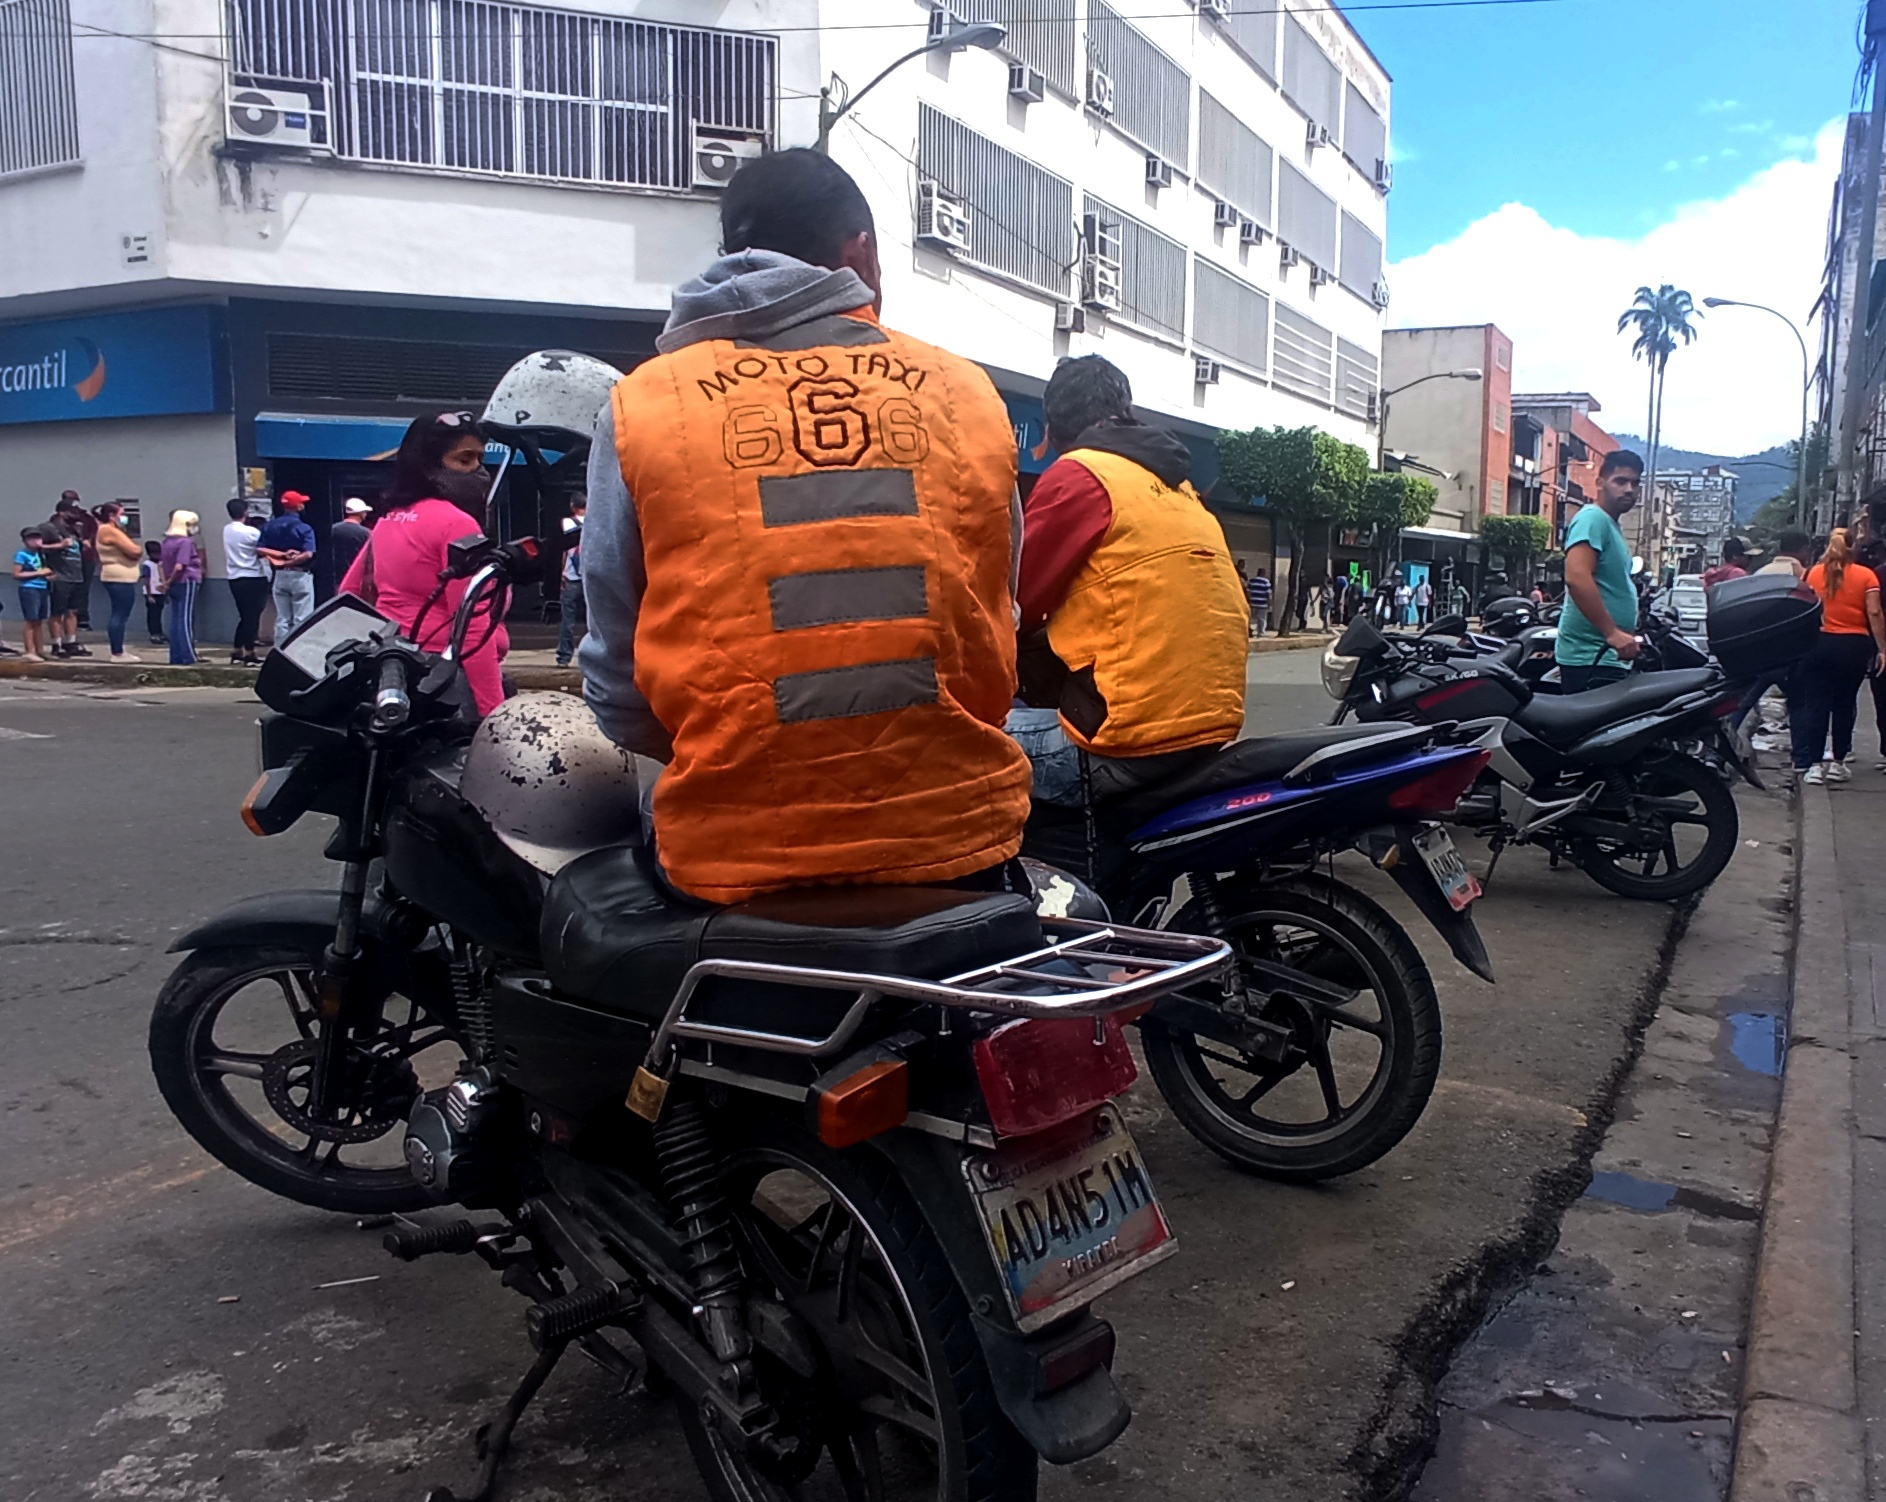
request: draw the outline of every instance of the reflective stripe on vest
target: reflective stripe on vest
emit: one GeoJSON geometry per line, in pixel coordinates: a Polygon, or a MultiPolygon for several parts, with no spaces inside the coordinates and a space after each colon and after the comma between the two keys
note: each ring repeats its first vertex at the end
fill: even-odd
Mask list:
{"type": "Polygon", "coordinates": [[[1220,526],[1187,482],[1170,488],[1144,467],[1117,454],[1084,448],[1060,459],[1086,467],[1108,492],[1112,513],[1110,528],[1082,567],[1048,625],[1049,644],[1072,674],[1062,702],[1063,725],[1076,743],[1104,755],[1143,756],[1223,744],[1242,731],[1248,652],[1249,607],[1220,526]]]}
{"type": "Polygon", "coordinates": [[[1018,850],[1031,776],[1025,757],[1001,729],[1015,685],[1010,575],[1015,449],[1012,425],[986,374],[964,360],[882,328],[862,313],[816,320],[758,344],[706,341],[645,362],[618,384],[613,397],[618,459],[639,520],[646,573],[635,645],[637,683],[674,740],[675,758],[654,791],[657,835],[665,867],[681,888],[722,903],[793,884],[948,880],[999,864],[1018,850]]]}

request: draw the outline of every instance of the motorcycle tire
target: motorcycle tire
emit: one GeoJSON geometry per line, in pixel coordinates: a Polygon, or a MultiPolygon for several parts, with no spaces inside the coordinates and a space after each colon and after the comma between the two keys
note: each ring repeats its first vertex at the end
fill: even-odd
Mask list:
{"type": "MultiPolygon", "coordinates": [[[[895,1455],[884,1465],[875,1441],[864,1475],[877,1474],[877,1486],[864,1495],[924,1502],[1035,1502],[1039,1457],[1003,1414],[972,1319],[969,1303],[915,1200],[885,1160],[869,1151],[835,1152],[802,1130],[771,1124],[764,1147],[731,1150],[724,1179],[737,1219],[756,1213],[751,1194],[762,1178],[784,1172],[816,1185],[869,1236],[857,1261],[872,1269],[877,1298],[837,1299],[837,1307],[860,1309],[855,1322],[881,1340],[886,1330],[885,1309],[897,1310],[895,1338],[904,1350],[874,1369],[910,1371],[928,1378],[937,1439],[917,1456],[918,1469],[934,1464],[935,1486],[899,1474],[895,1455]]],[[[677,1401],[677,1413],[708,1494],[716,1502],[841,1502],[859,1493],[844,1484],[830,1448],[812,1475],[787,1487],[762,1474],[686,1401],[677,1401]]],[[[750,1224],[741,1230],[749,1276],[766,1277],[754,1254],[755,1230],[750,1224]]],[[[791,1305],[792,1291],[776,1290],[791,1305]]]]}
{"type": "Polygon", "coordinates": [[[1739,815],[1733,794],[1721,775],[1693,757],[1678,754],[1629,770],[1635,788],[1662,797],[1696,796],[1707,835],[1694,859],[1680,864],[1663,854],[1666,869],[1661,875],[1624,869],[1618,862],[1625,857],[1590,839],[1577,839],[1574,852],[1583,870],[1599,885],[1620,896],[1645,901],[1668,901],[1684,899],[1708,887],[1730,863],[1739,840],[1739,815]]]}
{"type": "MultiPolygon", "coordinates": [[[[203,1149],[248,1181],[281,1197],[316,1208],[361,1215],[404,1213],[433,1204],[402,1162],[396,1167],[365,1167],[340,1161],[341,1146],[333,1144],[334,1156],[323,1166],[319,1141],[310,1135],[307,1148],[291,1144],[248,1111],[223,1082],[232,1077],[257,1077],[209,1067],[215,1058],[240,1058],[246,1071],[266,1067],[250,1062],[266,1056],[217,1054],[213,1032],[221,1008],[249,986],[275,980],[287,998],[290,990],[276,978],[312,975],[320,954],[272,946],[197,950],[185,958],[167,980],[157,999],[150,1025],[149,1050],[155,1079],[174,1117],[203,1149]]],[[[392,1099],[380,1103],[385,1125],[369,1141],[400,1129],[406,1112],[392,1099]]]]}
{"type": "MultiPolygon", "coordinates": [[[[1386,1155],[1407,1135],[1424,1110],[1441,1067],[1442,1033],[1438,998],[1428,968],[1406,933],[1384,909],[1358,891],[1325,878],[1300,878],[1275,885],[1227,881],[1221,889],[1222,937],[1241,950],[1256,934],[1292,929],[1318,936],[1307,970],[1321,978],[1368,984],[1377,998],[1381,1017],[1368,1020],[1385,1030],[1374,1074],[1352,1106],[1340,1108],[1319,1125],[1270,1121],[1241,1108],[1211,1069],[1198,1036],[1148,1017],[1141,1024],[1143,1049],[1152,1075],[1173,1114],[1200,1141],[1237,1167],[1277,1181],[1311,1183],[1351,1173],[1386,1155]]],[[[1170,928],[1204,933],[1203,916],[1195,899],[1176,914],[1170,928]]],[[[1318,1024],[1305,1014],[1286,1019],[1313,1046],[1318,1024]]],[[[1316,1065],[1311,1055],[1278,1077],[1316,1065]]],[[[1329,1027],[1322,1026],[1322,1044],[1327,1062],[1329,1027]]],[[[1262,1069],[1233,1065],[1261,1079],[1262,1069]]]]}

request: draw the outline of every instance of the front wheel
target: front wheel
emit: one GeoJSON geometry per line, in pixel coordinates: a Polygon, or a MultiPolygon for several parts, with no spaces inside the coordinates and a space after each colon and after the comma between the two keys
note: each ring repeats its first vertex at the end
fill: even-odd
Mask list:
{"type": "Polygon", "coordinates": [[[1640,900],[1667,901],[1689,897],[1710,885],[1730,863],[1739,837],[1739,815],[1732,791],[1717,772],[1689,755],[1673,754],[1617,774],[1623,795],[1620,801],[1608,796],[1587,818],[1615,821],[1621,813],[1628,828],[1578,840],[1575,849],[1582,868],[1599,885],[1616,894],[1640,900]]]}
{"type": "MultiPolygon", "coordinates": [[[[1359,1170],[1393,1149],[1420,1118],[1437,1078],[1441,1053],[1441,1020],[1435,987],[1418,950],[1391,916],[1369,898],[1332,880],[1301,879],[1272,886],[1227,882],[1221,891],[1224,936],[1244,960],[1265,962],[1264,972],[1246,969],[1246,992],[1262,1020],[1286,1026],[1291,1038],[1282,1060],[1267,1059],[1148,1017],[1141,1025],[1144,1050],[1153,1078],[1176,1116],[1199,1140],[1237,1166],[1280,1181],[1314,1182],[1359,1170]],[[1293,992],[1274,966],[1296,971],[1317,984],[1293,992]]],[[[1171,927],[1190,932],[1206,932],[1196,898],[1177,914],[1171,927]]]]}

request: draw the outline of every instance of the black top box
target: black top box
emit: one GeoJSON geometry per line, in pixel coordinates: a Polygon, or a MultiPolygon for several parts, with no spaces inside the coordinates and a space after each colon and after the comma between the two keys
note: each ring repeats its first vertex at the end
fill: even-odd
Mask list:
{"type": "Polygon", "coordinates": [[[1821,634],[1822,601],[1804,582],[1784,573],[1753,575],[1727,580],[1709,589],[1707,628],[1710,649],[1731,678],[1746,678],[1787,668],[1807,653],[1821,634]]]}

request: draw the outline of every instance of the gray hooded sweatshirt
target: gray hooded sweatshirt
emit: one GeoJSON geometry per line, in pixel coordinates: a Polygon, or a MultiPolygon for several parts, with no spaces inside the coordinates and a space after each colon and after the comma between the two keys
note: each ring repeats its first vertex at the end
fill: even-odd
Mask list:
{"type": "MultiPolygon", "coordinates": [[[[666,763],[672,756],[672,741],[635,683],[634,636],[647,577],[638,517],[618,461],[612,402],[600,413],[588,468],[588,505],[583,534],[583,582],[589,633],[576,651],[586,698],[606,734],[628,749],[666,763]]],[[[870,305],[874,295],[855,272],[813,266],[775,251],[749,250],[725,256],[676,291],[671,315],[655,346],[664,354],[707,340],[764,340],[806,322],[870,305]]],[[[1021,538],[1019,495],[1012,504],[1011,593],[1021,538]]]]}

